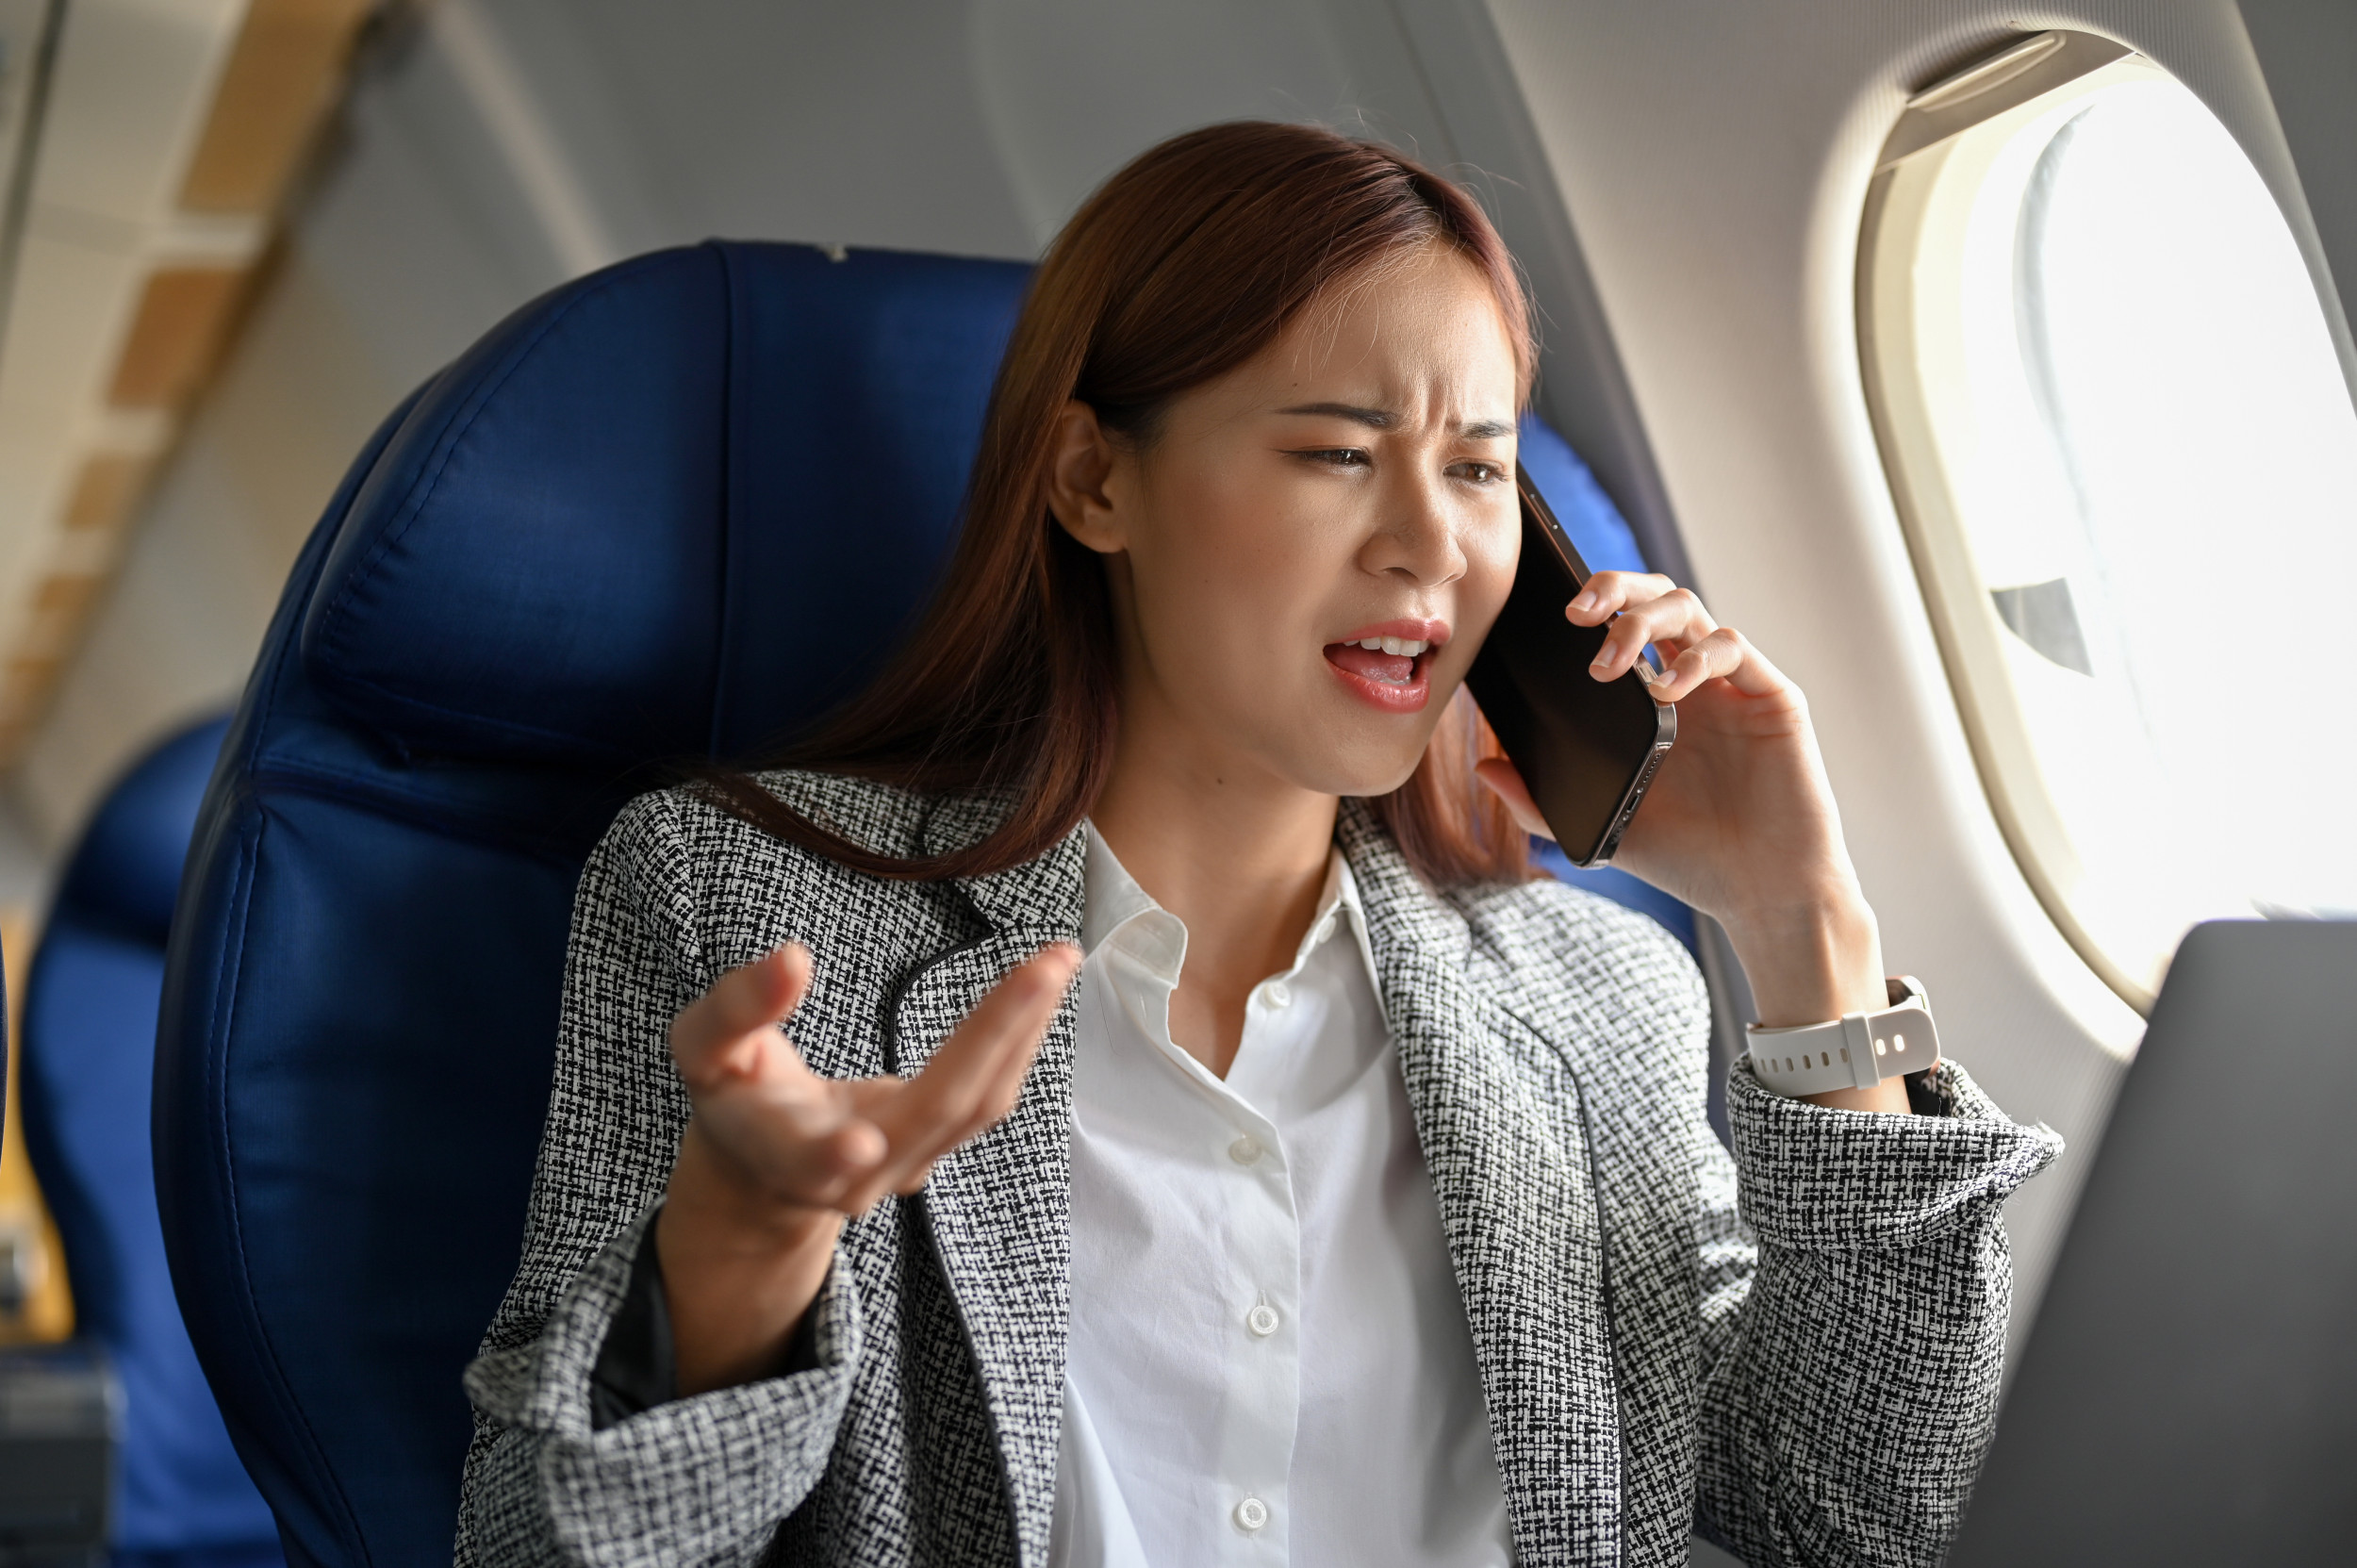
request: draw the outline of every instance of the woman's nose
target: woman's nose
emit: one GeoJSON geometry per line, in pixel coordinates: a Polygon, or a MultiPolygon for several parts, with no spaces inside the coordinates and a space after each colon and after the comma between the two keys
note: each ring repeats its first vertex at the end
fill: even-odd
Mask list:
{"type": "Polygon", "coordinates": [[[1377,523],[1360,556],[1364,569],[1378,575],[1399,573],[1422,586],[1439,586],[1463,576],[1468,563],[1456,520],[1436,485],[1408,481],[1386,488],[1377,523]]]}

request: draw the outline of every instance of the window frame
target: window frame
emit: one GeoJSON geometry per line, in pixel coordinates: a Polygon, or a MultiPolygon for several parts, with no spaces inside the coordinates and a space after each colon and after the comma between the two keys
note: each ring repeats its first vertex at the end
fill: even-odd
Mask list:
{"type": "Polygon", "coordinates": [[[1970,381],[1965,373],[1963,288],[1966,230],[1991,169],[2019,134],[2051,116],[2058,129],[2106,88],[2175,77],[2119,41],[2076,31],[2050,30],[2019,39],[1915,93],[1880,151],[1864,203],[1855,274],[1856,324],[1867,404],[1889,488],[1966,737],[2001,834],[2036,898],[2083,961],[2134,1009],[2149,1015],[2155,991],[2104,941],[2090,873],[2046,784],[2031,731],[2006,665],[2004,624],[1975,557],[1943,431],[1972,431],[1970,381]]]}

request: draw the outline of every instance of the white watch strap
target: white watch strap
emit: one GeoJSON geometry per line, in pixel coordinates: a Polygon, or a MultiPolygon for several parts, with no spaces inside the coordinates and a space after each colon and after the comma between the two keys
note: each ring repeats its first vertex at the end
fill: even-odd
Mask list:
{"type": "Polygon", "coordinates": [[[1929,1069],[1939,1062],[1939,1045],[1927,997],[1912,976],[1886,980],[1890,1006],[1878,1012],[1850,1014],[1839,1019],[1797,1027],[1767,1029],[1747,1025],[1748,1052],[1755,1075],[1765,1087],[1790,1098],[1843,1089],[1871,1087],[1884,1079],[1929,1069]]]}

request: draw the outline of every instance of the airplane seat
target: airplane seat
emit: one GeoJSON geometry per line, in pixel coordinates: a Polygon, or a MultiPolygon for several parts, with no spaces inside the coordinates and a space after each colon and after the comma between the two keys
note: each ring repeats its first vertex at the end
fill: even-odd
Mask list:
{"type": "Polygon", "coordinates": [[[157,1059],[156,1140],[165,1233],[190,1335],[294,1565],[437,1561],[449,1548],[470,1416],[458,1378],[512,1274],[545,1104],[571,893],[584,857],[619,806],[677,759],[743,755],[814,718],[872,670],[923,601],[946,555],[992,379],[1030,272],[1023,264],[777,244],[716,242],[640,256],[564,286],[521,308],[398,408],[358,458],[300,556],[207,789],[175,921],[157,1059]]]}
{"type": "Polygon", "coordinates": [[[271,1513],[238,1459],[183,1325],[164,1255],[150,1148],[149,1097],[168,930],[192,828],[227,722],[215,718],[177,733],[139,761],[104,799],[69,860],[29,972],[23,1023],[22,1095],[27,1149],[61,1236],[79,1332],[103,1345],[123,1395],[109,1534],[115,1568],[260,1568],[282,1561],[271,1513]]]}

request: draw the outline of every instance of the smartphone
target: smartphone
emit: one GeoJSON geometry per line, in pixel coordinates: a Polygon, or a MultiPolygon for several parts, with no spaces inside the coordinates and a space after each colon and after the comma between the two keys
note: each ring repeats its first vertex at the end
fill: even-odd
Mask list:
{"type": "Polygon", "coordinates": [[[1575,866],[1607,865],[1675,737],[1676,709],[1649,695],[1655,671],[1644,659],[1613,682],[1598,682],[1588,672],[1610,624],[1584,628],[1566,619],[1564,611],[1591,573],[1525,471],[1516,465],[1523,533],[1519,568],[1510,594],[1467,677],[1468,686],[1565,853],[1575,866]]]}

